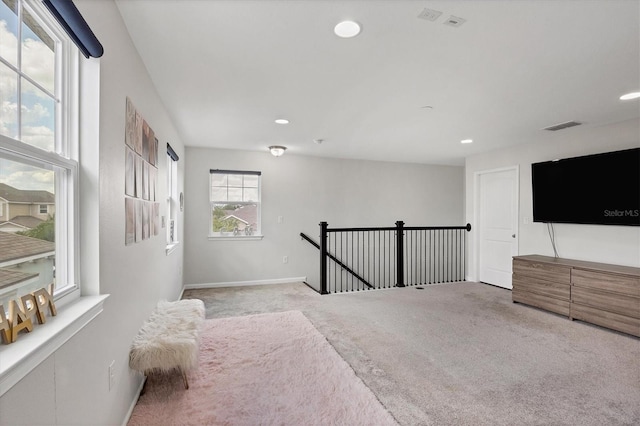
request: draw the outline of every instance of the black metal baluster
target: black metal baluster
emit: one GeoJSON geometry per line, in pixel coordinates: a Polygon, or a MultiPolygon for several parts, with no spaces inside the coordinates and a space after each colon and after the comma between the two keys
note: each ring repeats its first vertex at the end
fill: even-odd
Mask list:
{"type": "MultiPolygon", "coordinates": [[[[343,261],[342,245],[342,232],[336,233],[336,240],[340,242],[340,247],[339,249],[340,253],[339,256],[336,250],[336,257],[342,261],[343,261]]],[[[344,267],[341,267],[339,271],[340,285],[340,291],[343,292],[343,283],[344,267]]]]}
{"type": "Polygon", "coordinates": [[[378,275],[376,279],[376,281],[375,288],[379,289],[381,288],[380,284],[381,270],[381,249],[380,232],[382,231],[377,231],[378,241],[378,259],[377,263],[378,269],[378,275]]]}
{"type": "Polygon", "coordinates": [[[437,269],[436,265],[437,251],[437,247],[436,243],[437,237],[437,231],[433,230],[431,232],[431,236],[432,256],[431,254],[432,262],[432,283],[435,283],[437,280],[437,269]]]}
{"type": "Polygon", "coordinates": [[[407,260],[407,270],[409,275],[404,283],[407,285],[413,284],[413,246],[412,248],[413,243],[414,233],[411,231],[407,231],[408,237],[409,235],[409,240],[407,245],[407,249],[405,252],[405,256],[407,260]]]}
{"type": "Polygon", "coordinates": [[[420,255],[419,257],[420,261],[420,276],[419,280],[420,284],[424,284],[424,238],[426,230],[421,230],[420,233],[420,243],[419,247],[420,255]]]}
{"type": "Polygon", "coordinates": [[[451,269],[453,257],[452,255],[451,248],[452,245],[451,240],[452,235],[450,230],[447,230],[447,239],[448,243],[447,252],[448,259],[447,263],[448,275],[448,282],[452,282],[452,269],[451,269]]]}
{"type": "MultiPolygon", "coordinates": [[[[341,232],[338,232],[334,233],[334,251],[333,253],[337,260],[338,258],[339,260],[340,255],[337,242],[338,243],[340,236],[341,232]]],[[[338,292],[339,280],[342,274],[343,267],[340,265],[336,265],[336,273],[335,277],[336,281],[336,292],[338,292]]],[[[342,288],[340,286],[340,292],[342,292],[342,288]]]]}
{"type": "Polygon", "coordinates": [[[458,233],[458,273],[459,281],[464,281],[464,277],[462,271],[463,265],[462,260],[463,252],[462,254],[463,246],[462,241],[463,233],[464,231],[459,230],[458,233]]]}
{"type": "Polygon", "coordinates": [[[441,230],[437,231],[438,235],[438,267],[437,265],[438,271],[438,277],[437,282],[440,283],[442,282],[442,270],[441,266],[442,262],[442,239],[441,230]]]}
{"type": "Polygon", "coordinates": [[[446,277],[447,271],[446,264],[447,258],[446,260],[447,254],[446,248],[447,246],[447,237],[444,232],[441,228],[440,233],[440,234],[442,238],[442,257],[440,260],[440,267],[442,270],[442,275],[440,275],[440,282],[442,283],[446,283],[447,281],[447,275],[446,277]]]}
{"type": "Polygon", "coordinates": [[[431,260],[432,254],[432,231],[429,230],[427,234],[428,240],[428,255],[427,259],[428,267],[428,274],[427,276],[428,284],[432,283],[431,275],[432,269],[431,265],[432,259],[431,260]]]}
{"type": "Polygon", "coordinates": [[[419,250],[418,249],[419,253],[418,256],[419,262],[418,273],[419,271],[418,282],[419,284],[423,284],[422,278],[423,274],[423,266],[422,245],[422,238],[424,231],[420,230],[422,231],[418,231],[419,233],[419,241],[420,241],[418,246],[419,250]]]}
{"type": "Polygon", "coordinates": [[[459,229],[458,231],[457,253],[458,263],[458,281],[462,281],[464,280],[461,273],[461,265],[462,265],[461,261],[462,257],[461,248],[462,247],[461,240],[460,235],[461,237],[461,232],[459,229]]]}
{"type": "Polygon", "coordinates": [[[434,283],[438,283],[438,262],[437,264],[438,258],[438,231],[434,229],[433,233],[434,241],[434,283]]]}
{"type": "Polygon", "coordinates": [[[457,230],[455,230],[453,236],[453,250],[454,262],[453,264],[454,282],[458,282],[458,250],[458,234],[457,230]]]}
{"type": "Polygon", "coordinates": [[[387,260],[386,256],[387,252],[386,247],[386,241],[387,231],[382,231],[382,245],[383,243],[382,252],[382,279],[381,277],[382,284],[382,288],[386,288],[386,264],[387,260]]]}
{"type": "Polygon", "coordinates": [[[372,282],[375,278],[375,265],[373,265],[373,261],[375,258],[375,238],[372,232],[368,232],[368,248],[367,255],[369,263],[368,264],[369,282],[372,282]],[[372,247],[372,239],[374,240],[372,247]]]}
{"type": "Polygon", "coordinates": [[[445,254],[444,248],[445,246],[445,238],[444,231],[440,229],[441,239],[441,250],[440,267],[441,271],[440,280],[441,283],[445,282],[445,273],[444,264],[445,258],[444,260],[445,254]]]}
{"type": "MultiPolygon", "coordinates": [[[[335,265],[332,261],[330,257],[327,258],[328,269],[327,284],[329,293],[334,293],[336,292],[332,285],[333,280],[332,279],[333,274],[332,269],[335,265]]],[[[331,251],[332,241],[332,234],[328,232],[328,241],[327,250],[328,256],[329,256],[329,252],[331,251]]]]}
{"type": "MultiPolygon", "coordinates": [[[[354,263],[353,260],[353,233],[351,230],[348,235],[349,235],[350,244],[351,250],[351,256],[349,264],[353,268],[354,263]]],[[[353,291],[353,278],[354,280],[353,274],[349,274],[351,275],[351,291],[353,291]]]]}

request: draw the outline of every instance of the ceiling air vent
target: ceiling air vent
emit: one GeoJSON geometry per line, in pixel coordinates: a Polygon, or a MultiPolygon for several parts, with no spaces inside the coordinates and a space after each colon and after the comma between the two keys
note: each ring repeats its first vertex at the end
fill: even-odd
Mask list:
{"type": "Polygon", "coordinates": [[[544,128],[544,130],[552,131],[556,131],[576,126],[583,124],[582,123],[574,121],[570,121],[562,123],[561,123],[544,128]]]}
{"type": "Polygon", "coordinates": [[[425,8],[418,16],[418,18],[430,21],[435,21],[438,17],[442,15],[442,12],[430,9],[425,8]]]}
{"type": "Polygon", "coordinates": [[[454,27],[459,27],[466,22],[466,19],[452,15],[448,18],[442,24],[454,27]]]}

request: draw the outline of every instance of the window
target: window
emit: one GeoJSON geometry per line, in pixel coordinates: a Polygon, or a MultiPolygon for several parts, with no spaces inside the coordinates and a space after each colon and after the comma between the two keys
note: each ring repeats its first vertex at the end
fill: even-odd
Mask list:
{"type": "Polygon", "coordinates": [[[244,238],[261,236],[261,216],[260,212],[261,202],[261,172],[249,171],[210,170],[210,202],[211,224],[209,237],[221,237],[244,238]]]}
{"type": "Polygon", "coordinates": [[[178,210],[181,206],[178,199],[177,168],[178,156],[168,143],[167,146],[167,254],[178,244],[177,214],[178,210]]]}
{"type": "Polygon", "coordinates": [[[77,104],[70,94],[77,93],[77,53],[64,32],[39,2],[18,0],[0,3],[0,146],[0,189],[7,205],[6,212],[11,226],[0,229],[0,304],[39,288],[52,284],[57,298],[78,288],[75,256],[76,224],[73,213],[77,210],[77,179],[78,173],[76,128],[78,123],[77,116],[70,111],[77,111],[77,104]],[[56,212],[46,220],[32,216],[28,204],[39,206],[39,213],[56,212]]]}

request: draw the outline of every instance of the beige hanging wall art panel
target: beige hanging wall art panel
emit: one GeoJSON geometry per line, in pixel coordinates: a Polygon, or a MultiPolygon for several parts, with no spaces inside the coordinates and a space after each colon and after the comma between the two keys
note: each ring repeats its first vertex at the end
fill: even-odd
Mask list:
{"type": "Polygon", "coordinates": [[[136,109],[131,100],[127,96],[126,102],[125,155],[125,245],[134,244],[158,235],[160,231],[159,206],[157,201],[158,163],[158,141],[153,130],[136,109]]]}

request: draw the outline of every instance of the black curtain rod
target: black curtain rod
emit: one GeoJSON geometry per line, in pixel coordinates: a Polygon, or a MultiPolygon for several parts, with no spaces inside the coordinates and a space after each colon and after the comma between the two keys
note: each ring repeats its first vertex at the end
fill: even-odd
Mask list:
{"type": "Polygon", "coordinates": [[[104,52],[103,47],[82,16],[74,4],[72,0],[44,0],[43,3],[64,29],[85,57],[87,58],[91,57],[98,58],[102,56],[104,52]]]}
{"type": "Polygon", "coordinates": [[[214,169],[210,169],[210,173],[213,174],[224,174],[245,175],[255,175],[260,176],[262,172],[258,171],[248,171],[230,170],[214,169]]]}
{"type": "Polygon", "coordinates": [[[171,144],[167,143],[167,154],[171,157],[173,161],[178,161],[179,159],[178,155],[176,153],[170,145],[171,144]]]}

